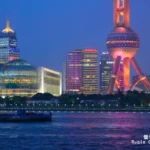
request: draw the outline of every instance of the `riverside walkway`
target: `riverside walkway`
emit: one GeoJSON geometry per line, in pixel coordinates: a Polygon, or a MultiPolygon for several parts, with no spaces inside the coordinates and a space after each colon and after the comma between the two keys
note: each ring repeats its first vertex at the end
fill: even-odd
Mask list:
{"type": "Polygon", "coordinates": [[[0,111],[15,111],[19,109],[20,111],[20,109],[28,111],[93,111],[106,112],[110,112],[108,111],[113,112],[142,112],[140,111],[145,112],[150,112],[150,108],[140,108],[136,109],[134,108],[130,109],[122,108],[93,108],[95,107],[91,108],[58,108],[60,107],[54,108],[48,107],[44,108],[38,107],[2,107],[1,109],[0,107],[0,111]]]}

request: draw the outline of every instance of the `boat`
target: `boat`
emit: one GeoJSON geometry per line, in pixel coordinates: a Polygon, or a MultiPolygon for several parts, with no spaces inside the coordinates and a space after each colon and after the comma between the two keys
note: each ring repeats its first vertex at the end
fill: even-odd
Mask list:
{"type": "Polygon", "coordinates": [[[52,116],[51,112],[43,113],[31,112],[27,112],[24,110],[17,110],[16,113],[0,113],[0,122],[33,122],[38,121],[36,122],[41,121],[52,121],[52,116]]]}

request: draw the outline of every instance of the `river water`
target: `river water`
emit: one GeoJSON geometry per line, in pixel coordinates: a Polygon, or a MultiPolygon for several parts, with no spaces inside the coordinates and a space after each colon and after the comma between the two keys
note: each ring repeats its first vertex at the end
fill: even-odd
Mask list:
{"type": "Polygon", "coordinates": [[[142,150],[150,150],[150,146],[148,143],[150,132],[150,113],[146,112],[141,113],[139,112],[132,112],[128,113],[118,112],[65,112],[53,112],[53,122],[31,123],[0,123],[0,150],[81,150],[142,150]],[[144,140],[146,144],[136,144],[144,140]]]}

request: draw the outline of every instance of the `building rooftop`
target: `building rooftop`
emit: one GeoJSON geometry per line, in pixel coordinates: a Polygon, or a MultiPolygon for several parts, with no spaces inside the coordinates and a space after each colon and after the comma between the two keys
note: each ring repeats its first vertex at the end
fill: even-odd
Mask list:
{"type": "Polygon", "coordinates": [[[7,20],[6,23],[6,28],[2,30],[3,33],[7,33],[12,32],[13,33],[15,32],[11,29],[9,20],[7,20]]]}

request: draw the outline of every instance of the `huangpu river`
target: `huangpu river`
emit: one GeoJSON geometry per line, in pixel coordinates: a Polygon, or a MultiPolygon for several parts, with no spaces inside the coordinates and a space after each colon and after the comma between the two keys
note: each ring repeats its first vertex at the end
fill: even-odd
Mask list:
{"type": "Polygon", "coordinates": [[[52,112],[53,116],[53,122],[20,123],[0,123],[0,149],[3,150],[81,150],[142,150],[150,150],[150,112],[52,112]]]}

